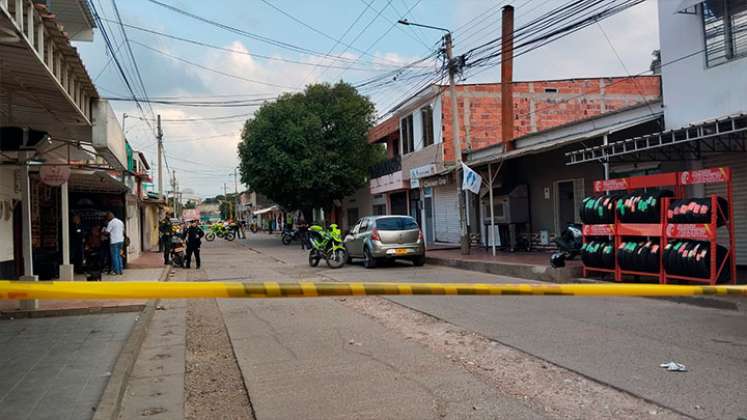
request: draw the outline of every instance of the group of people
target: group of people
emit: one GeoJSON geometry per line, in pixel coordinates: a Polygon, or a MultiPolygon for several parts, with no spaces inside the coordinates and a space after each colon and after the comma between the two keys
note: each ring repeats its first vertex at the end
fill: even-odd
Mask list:
{"type": "Polygon", "coordinates": [[[105,212],[105,223],[88,228],[83,225],[79,214],[73,215],[70,232],[71,236],[71,258],[76,272],[99,272],[107,271],[114,275],[122,275],[124,270],[122,254],[125,243],[124,223],[111,212],[105,212]]]}
{"type": "Polygon", "coordinates": [[[184,268],[191,268],[191,260],[194,255],[196,269],[199,269],[201,265],[200,251],[201,241],[205,233],[199,225],[198,220],[193,220],[184,225],[173,224],[167,214],[161,222],[159,226],[159,231],[161,235],[161,245],[163,250],[164,264],[172,264],[171,255],[173,250],[178,246],[182,245],[182,241],[186,242],[186,254],[184,264],[184,268]]]}

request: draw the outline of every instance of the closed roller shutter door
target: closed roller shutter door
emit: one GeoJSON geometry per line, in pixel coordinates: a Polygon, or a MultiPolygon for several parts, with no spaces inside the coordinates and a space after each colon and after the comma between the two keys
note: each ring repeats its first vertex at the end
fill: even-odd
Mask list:
{"type": "Polygon", "coordinates": [[[451,243],[459,243],[460,236],[459,231],[459,220],[458,201],[456,195],[456,187],[452,184],[434,188],[434,226],[436,242],[451,243]]]}
{"type": "MultiPolygon", "coordinates": [[[[732,170],[733,184],[734,211],[737,263],[739,265],[747,265],[747,154],[743,153],[729,153],[710,157],[704,159],[704,168],[719,167],[730,167],[732,170]]],[[[705,184],[705,195],[718,194],[726,199],[726,189],[724,185],[720,184],[705,184]]],[[[728,238],[726,235],[726,229],[723,228],[719,230],[720,237],[719,242],[721,245],[728,246],[728,238]]]]}

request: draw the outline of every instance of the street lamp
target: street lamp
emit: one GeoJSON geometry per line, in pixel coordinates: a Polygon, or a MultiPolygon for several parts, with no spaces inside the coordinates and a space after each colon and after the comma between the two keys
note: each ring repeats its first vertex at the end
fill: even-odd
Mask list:
{"type": "Polygon", "coordinates": [[[455,173],[457,188],[457,195],[459,202],[460,242],[462,254],[469,254],[470,250],[470,245],[467,233],[465,203],[465,199],[459,176],[462,162],[461,145],[459,135],[458,114],[457,116],[458,108],[455,87],[455,77],[459,67],[452,57],[452,35],[450,30],[444,28],[411,22],[406,19],[400,19],[397,23],[408,26],[414,26],[443,31],[446,32],[443,37],[448,66],[449,76],[449,85],[451,108],[452,132],[456,169],[455,167],[455,173]]]}

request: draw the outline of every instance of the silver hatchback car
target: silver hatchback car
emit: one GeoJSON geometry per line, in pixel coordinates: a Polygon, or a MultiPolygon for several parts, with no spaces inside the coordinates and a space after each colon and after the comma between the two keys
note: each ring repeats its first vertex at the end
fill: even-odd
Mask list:
{"type": "Polygon", "coordinates": [[[425,262],[425,245],[422,233],[415,219],[409,216],[390,215],[386,216],[373,216],[361,218],[344,239],[344,245],[348,253],[349,258],[362,258],[365,268],[374,268],[378,262],[385,260],[404,259],[412,261],[415,266],[422,266],[425,262]]]}

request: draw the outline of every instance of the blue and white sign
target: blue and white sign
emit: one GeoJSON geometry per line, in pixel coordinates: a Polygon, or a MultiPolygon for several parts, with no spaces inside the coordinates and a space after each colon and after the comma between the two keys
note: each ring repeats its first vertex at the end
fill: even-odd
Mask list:
{"type": "Polygon", "coordinates": [[[420,188],[419,178],[429,176],[435,174],[436,170],[435,164],[430,164],[410,169],[410,180],[411,188],[420,188]]]}
{"type": "Polygon", "coordinates": [[[478,173],[474,171],[462,162],[463,176],[463,182],[462,189],[470,191],[478,195],[481,187],[482,177],[478,173]]]}

